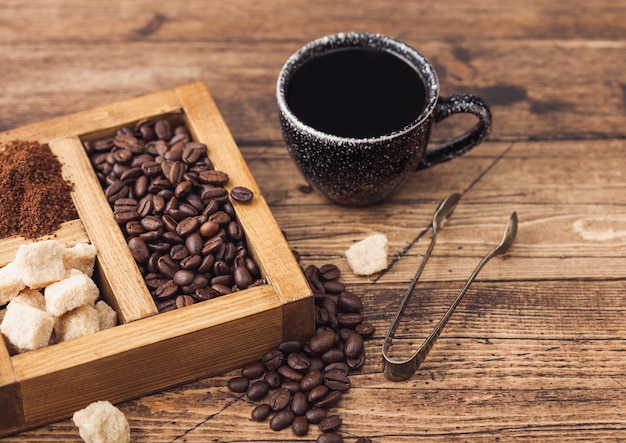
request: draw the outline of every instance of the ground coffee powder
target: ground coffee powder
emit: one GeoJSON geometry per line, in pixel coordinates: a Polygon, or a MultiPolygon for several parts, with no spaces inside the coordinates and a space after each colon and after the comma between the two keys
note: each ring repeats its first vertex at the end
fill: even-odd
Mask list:
{"type": "Polygon", "coordinates": [[[78,218],[71,196],[72,184],[64,180],[61,173],[62,166],[47,144],[31,141],[17,140],[0,147],[0,238],[16,235],[21,235],[26,238],[34,238],[53,233],[64,222],[78,218]]]}

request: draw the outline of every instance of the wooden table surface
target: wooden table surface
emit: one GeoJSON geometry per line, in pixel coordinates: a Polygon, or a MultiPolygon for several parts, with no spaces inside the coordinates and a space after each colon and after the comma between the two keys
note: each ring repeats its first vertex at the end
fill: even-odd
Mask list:
{"type": "MultiPolygon", "coordinates": [[[[0,2],[0,131],[201,80],[208,86],[291,247],[301,254],[303,264],[336,263],[342,270],[342,281],[364,300],[366,317],[378,328],[367,346],[367,364],[351,378],[353,387],[335,410],[344,418],[341,433],[347,442],[364,435],[375,442],[456,441],[621,441],[626,435],[626,52],[626,2],[618,0],[576,1],[435,0],[309,1],[108,1],[104,2],[4,0],[0,2]],[[463,157],[412,175],[402,189],[384,204],[366,208],[349,208],[333,205],[308,188],[290,160],[281,138],[274,95],[276,75],[287,57],[306,42],[326,34],[349,30],[381,32],[411,44],[432,60],[440,78],[442,95],[465,92],[481,95],[493,108],[493,130],[487,141],[463,157]],[[448,305],[482,255],[498,242],[510,213],[517,210],[520,224],[517,239],[507,255],[489,262],[457,310],[424,364],[408,382],[390,383],[382,375],[381,346],[387,327],[428,243],[430,217],[439,201],[454,191],[463,194],[457,210],[440,233],[434,254],[424,271],[402,332],[423,338],[448,305]],[[369,278],[352,275],[343,254],[350,245],[375,231],[388,236],[390,265],[387,271],[369,278]]],[[[230,393],[225,384],[235,371],[119,404],[129,420],[135,442],[201,442],[316,441],[317,431],[297,438],[288,430],[277,432],[249,419],[253,404],[242,395],[230,393]]],[[[76,427],[68,419],[3,439],[7,442],[81,441],[76,427]]],[[[435,142],[463,132],[474,120],[458,116],[434,129],[435,142]]]]}

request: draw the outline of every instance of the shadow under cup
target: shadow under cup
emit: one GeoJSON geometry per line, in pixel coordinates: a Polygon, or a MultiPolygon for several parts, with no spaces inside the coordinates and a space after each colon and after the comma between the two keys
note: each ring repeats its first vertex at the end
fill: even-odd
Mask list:
{"type": "Polygon", "coordinates": [[[486,104],[478,98],[470,95],[458,95],[443,99],[439,97],[439,83],[433,67],[418,51],[401,42],[379,34],[361,33],[341,33],[320,38],[301,48],[285,62],[277,81],[277,97],[282,133],[292,159],[303,176],[315,189],[335,203],[346,205],[367,205],[382,201],[401,185],[409,172],[428,167],[464,153],[482,141],[491,128],[491,115],[486,104]],[[479,122],[472,130],[460,137],[437,147],[426,150],[433,123],[459,112],[468,112],[478,116],[479,122]]]}

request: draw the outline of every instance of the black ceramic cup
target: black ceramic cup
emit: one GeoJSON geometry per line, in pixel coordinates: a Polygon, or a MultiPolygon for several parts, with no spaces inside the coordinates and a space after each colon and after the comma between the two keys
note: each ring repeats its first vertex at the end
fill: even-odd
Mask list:
{"type": "Polygon", "coordinates": [[[335,203],[354,206],[381,202],[400,186],[411,171],[427,168],[465,153],[482,141],[491,130],[491,113],[487,104],[480,98],[467,94],[440,97],[438,78],[432,66],[421,53],[402,42],[380,34],[348,32],[330,35],[314,40],[297,51],[286,61],[278,76],[276,92],[282,133],[291,157],[306,180],[319,192],[335,203]],[[433,124],[457,113],[469,113],[478,117],[478,122],[470,131],[450,141],[426,149],[433,124]]]}

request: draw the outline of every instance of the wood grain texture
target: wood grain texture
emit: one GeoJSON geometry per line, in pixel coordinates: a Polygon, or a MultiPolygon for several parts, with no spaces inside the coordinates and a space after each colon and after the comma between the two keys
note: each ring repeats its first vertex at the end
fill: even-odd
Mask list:
{"type": "MultiPolygon", "coordinates": [[[[0,1],[0,61],[3,67],[3,92],[0,96],[0,130],[7,130],[199,80],[207,85],[290,247],[301,255],[303,264],[337,263],[349,288],[363,297],[366,315],[378,329],[366,346],[367,364],[352,379],[353,387],[335,410],[344,419],[341,432],[348,443],[367,435],[375,442],[560,441],[621,441],[626,433],[626,266],[626,197],[625,62],[626,3],[612,0],[503,2],[498,0],[409,2],[397,0],[295,1],[192,0],[183,3],[112,0],[103,4],[65,0],[45,3],[29,0],[17,2],[0,1]],[[324,34],[347,30],[382,32],[412,44],[432,61],[440,78],[442,95],[464,92],[479,94],[491,104],[495,124],[487,141],[462,158],[414,174],[386,203],[370,208],[345,208],[331,205],[307,185],[290,160],[281,139],[274,96],[276,76],[286,57],[305,43],[324,34]],[[517,210],[520,220],[518,236],[508,255],[491,261],[480,274],[419,371],[405,383],[390,383],[383,377],[380,351],[385,331],[429,241],[428,223],[438,202],[452,192],[462,192],[461,203],[440,234],[433,256],[425,269],[403,327],[398,350],[409,353],[437,320],[480,258],[499,238],[509,214],[517,210]],[[374,231],[389,236],[389,269],[378,276],[354,277],[342,255],[349,246],[374,231]]],[[[275,432],[249,418],[254,402],[228,391],[226,384],[231,372],[158,392],[118,405],[129,418],[135,442],[314,442],[317,432],[298,438],[289,431],[275,432]]],[[[9,442],[82,441],[70,420],[65,420],[1,440],[9,442]]],[[[458,116],[434,128],[433,140],[442,141],[468,128],[474,120],[458,116]]]]}

